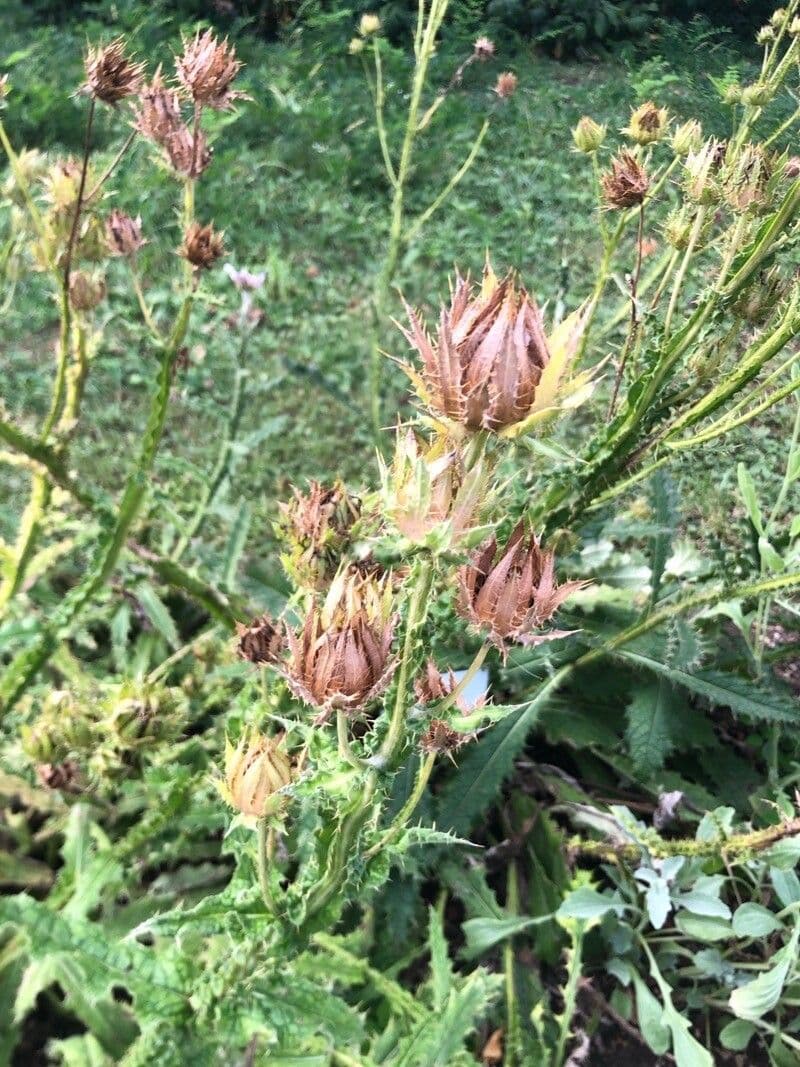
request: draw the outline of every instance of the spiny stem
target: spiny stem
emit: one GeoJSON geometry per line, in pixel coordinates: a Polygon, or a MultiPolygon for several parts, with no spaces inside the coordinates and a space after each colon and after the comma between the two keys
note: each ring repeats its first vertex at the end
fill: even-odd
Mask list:
{"type": "Polygon", "coordinates": [[[69,286],[72,261],[81,215],[91,149],[91,137],[96,105],[96,101],[93,95],[90,99],[86,125],[84,148],[80,177],[75,208],[65,254],[63,272],[65,289],[69,292],[69,286]]]}
{"type": "Polygon", "coordinates": [[[364,853],[364,857],[367,861],[378,854],[395,840],[405,827],[421,799],[431,775],[436,759],[436,752],[427,754],[421,764],[412,792],[390,826],[378,841],[364,853]]]}

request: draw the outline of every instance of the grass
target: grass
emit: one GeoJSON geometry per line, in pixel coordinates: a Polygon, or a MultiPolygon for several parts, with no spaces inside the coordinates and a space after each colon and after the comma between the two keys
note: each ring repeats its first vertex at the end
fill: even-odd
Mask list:
{"type": "MultiPolygon", "coordinates": [[[[275,576],[259,551],[289,483],[339,474],[361,482],[374,471],[365,397],[369,296],[385,238],[388,192],[380,163],[361,61],[345,53],[350,26],[343,23],[324,33],[302,32],[273,44],[243,34],[236,43],[247,64],[243,84],[252,99],[216,121],[214,162],[198,188],[198,212],[224,230],[233,263],[268,270],[264,323],[254,336],[249,356],[248,398],[234,490],[206,533],[222,532],[243,500],[254,508],[249,573],[256,585],[275,576]]],[[[583,113],[617,126],[635,101],[654,95],[685,118],[699,110],[708,128],[723,133],[724,112],[712,103],[701,62],[687,48],[686,31],[671,30],[663,39],[661,57],[589,64],[555,63],[520,43],[488,65],[474,65],[422,140],[410,194],[411,212],[423,209],[464,157],[484,116],[491,113],[493,124],[477,163],[401,264],[398,285],[408,299],[432,310],[444,295],[453,266],[479,271],[488,248],[499,269],[514,265],[541,301],[570,308],[585,298],[600,248],[588,166],[571,148],[570,129],[583,113]],[[488,91],[498,72],[508,67],[519,73],[521,90],[503,106],[488,91]]],[[[167,59],[178,38],[178,25],[159,13],[109,26],[79,18],[60,27],[35,26],[20,5],[13,9],[7,66],[14,89],[7,124],[45,151],[77,150],[83,104],[68,95],[81,80],[80,57],[86,38],[126,30],[151,62],[167,59]]],[[[214,463],[214,447],[232,379],[232,338],[224,319],[236,306],[233,288],[219,270],[208,283],[209,314],[196,318],[156,474],[158,485],[177,484],[170,497],[191,500],[214,463]]],[[[108,489],[118,485],[140,424],[154,357],[138,327],[123,271],[115,263],[109,283],[122,299],[90,375],[82,433],[75,445],[75,466],[91,465],[108,489]]],[[[56,313],[50,296],[35,282],[21,283],[3,332],[4,400],[16,418],[41,417],[47,402],[56,313]]],[[[172,294],[159,285],[158,264],[178,245],[175,184],[154,162],[143,187],[140,167],[124,166],[117,176],[115,202],[142,217],[150,242],[143,261],[147,290],[156,307],[171,303],[172,294]]],[[[699,505],[723,531],[732,493],[713,460],[681,469],[688,508],[699,505]]],[[[732,438],[727,447],[773,484],[781,476],[763,441],[778,441],[792,414],[788,406],[758,432],[732,438]]],[[[27,478],[11,468],[0,468],[0,537],[11,538],[27,491],[27,478]]],[[[400,132],[410,57],[396,50],[387,62],[387,99],[390,133],[400,132]]],[[[433,78],[445,83],[470,43],[446,41],[434,62],[433,78]]],[[[705,39],[703,65],[720,73],[738,59],[717,36],[705,39]]],[[[403,406],[404,377],[386,363],[386,411],[403,406]]],[[[106,115],[98,137],[105,154],[124,131],[125,118],[106,115]]],[[[387,322],[385,346],[397,355],[405,349],[401,337],[387,322]]],[[[148,146],[138,143],[133,152],[148,156],[148,146]]],[[[171,507],[166,492],[158,506],[171,507]]]]}

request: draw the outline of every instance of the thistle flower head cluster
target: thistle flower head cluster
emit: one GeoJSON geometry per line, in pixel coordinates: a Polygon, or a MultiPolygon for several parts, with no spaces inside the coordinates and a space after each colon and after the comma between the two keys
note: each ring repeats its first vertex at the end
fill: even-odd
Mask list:
{"type": "Polygon", "coordinates": [[[281,560],[287,572],[301,587],[319,590],[325,588],[338,573],[341,561],[352,542],[355,526],[361,514],[361,503],[339,480],[329,487],[312,480],[306,493],[294,488],[291,501],[279,505],[280,514],[277,531],[286,548],[281,560]]]}
{"type": "Polygon", "coordinates": [[[442,308],[436,336],[432,338],[418,313],[407,306],[410,326],[402,332],[422,361],[421,371],[403,364],[420,399],[438,420],[451,430],[487,430],[510,437],[526,431],[564,407],[576,406],[588,394],[589,374],[567,377],[582,336],[582,315],[574,312],[547,338],[539,308],[524,288],[517,288],[512,273],[499,280],[487,263],[481,286],[477,289],[468,277],[457,276],[449,308],[442,308]]]}
{"type": "Polygon", "coordinates": [[[203,270],[210,269],[224,254],[224,243],[222,234],[214,230],[212,224],[202,224],[193,220],[185,231],[182,244],[179,250],[179,255],[184,258],[197,270],[203,270]]]}
{"type": "Polygon", "coordinates": [[[628,126],[622,131],[633,141],[640,146],[648,145],[661,140],[667,129],[669,121],[667,109],[659,107],[651,101],[647,101],[632,111],[628,126]]]}
{"type": "Polygon", "coordinates": [[[178,81],[182,89],[196,104],[218,110],[228,109],[243,95],[232,90],[230,86],[243,65],[236,57],[235,50],[226,40],[220,42],[211,30],[205,30],[184,41],[184,49],[182,55],[176,58],[176,72],[178,81]]]}
{"type": "Polygon", "coordinates": [[[124,212],[114,209],[107,217],[105,231],[107,244],[112,255],[126,257],[133,257],[146,243],[142,236],[141,217],[134,218],[124,212]]]}

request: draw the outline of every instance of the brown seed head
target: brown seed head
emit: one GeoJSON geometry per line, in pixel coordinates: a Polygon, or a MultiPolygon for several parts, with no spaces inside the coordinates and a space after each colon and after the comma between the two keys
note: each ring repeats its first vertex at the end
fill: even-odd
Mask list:
{"type": "Polygon", "coordinates": [[[786,162],[784,166],[784,173],[787,178],[794,179],[800,176],[800,156],[791,156],[786,162]]]}
{"type": "Polygon", "coordinates": [[[195,131],[184,125],[180,125],[166,140],[164,145],[171,167],[179,174],[195,179],[201,176],[210,164],[212,157],[212,151],[208,145],[205,135],[199,128],[195,131]]]}
{"type": "Polygon", "coordinates": [[[773,161],[760,145],[747,144],[737,156],[731,168],[724,168],[721,180],[722,191],[725,199],[735,211],[745,211],[762,207],[767,200],[767,189],[773,170],[773,161]]]}
{"type": "Polygon", "coordinates": [[[288,550],[281,559],[289,575],[301,585],[317,589],[330,584],[350,543],[352,530],[361,513],[361,502],[349,492],[341,481],[328,486],[312,480],[306,493],[294,488],[292,501],[279,505],[280,515],[278,531],[288,550]]]}
{"type": "Polygon", "coordinates": [[[223,235],[214,231],[212,224],[203,225],[194,220],[188,227],[178,254],[188,260],[196,269],[210,269],[224,254],[223,235]]]}
{"type": "Polygon", "coordinates": [[[446,721],[439,719],[432,719],[427,729],[420,739],[420,747],[424,753],[443,753],[451,756],[454,752],[474,738],[475,734],[467,734],[458,732],[451,728],[446,721]]]}
{"type": "Polygon", "coordinates": [[[146,138],[163,147],[179,130],[182,126],[180,99],[176,90],[166,87],[159,68],[150,84],[143,87],[139,94],[139,105],[135,111],[135,128],[146,138]]]}
{"type": "Polygon", "coordinates": [[[460,615],[484,632],[497,647],[504,651],[509,640],[524,644],[537,644],[555,637],[565,636],[567,632],[553,631],[543,634],[533,633],[547,623],[562,603],[572,594],[587,584],[579,581],[566,582],[559,586],[555,582],[553,554],[542,551],[535,536],[526,536],[521,522],[515,529],[506,546],[499,551],[494,536],[486,541],[476,552],[469,563],[461,568],[458,575],[459,592],[457,609],[460,615]]]}
{"type": "Polygon", "coordinates": [[[611,161],[611,170],[604,173],[601,178],[603,197],[607,207],[614,209],[626,209],[641,204],[646,197],[649,187],[649,180],[646,170],[628,150],[623,150],[611,161]]]}
{"type": "Polygon", "coordinates": [[[77,311],[90,311],[97,307],[106,296],[106,285],[103,278],[91,275],[83,271],[75,271],[70,275],[69,296],[71,307],[77,311]]]}
{"type": "Polygon", "coordinates": [[[226,40],[220,42],[210,29],[196,34],[194,38],[184,40],[184,50],[182,55],[176,58],[176,71],[178,80],[185,91],[196,103],[218,110],[228,109],[242,94],[231,91],[230,86],[243,64],[236,59],[235,50],[226,40]]]}
{"type": "Polygon", "coordinates": [[[652,101],[648,101],[632,111],[628,126],[624,131],[632,140],[641,145],[646,145],[658,141],[664,133],[668,124],[668,114],[666,108],[658,108],[652,101]]]}
{"type": "Polygon", "coordinates": [[[494,42],[486,36],[479,36],[475,41],[473,47],[473,54],[478,61],[485,61],[491,58],[495,55],[496,49],[494,42]]]}
{"type": "Polygon", "coordinates": [[[497,81],[493,89],[494,92],[500,99],[505,100],[514,95],[518,85],[518,78],[513,72],[504,72],[498,75],[497,81]]]}
{"type": "Polygon", "coordinates": [[[105,234],[108,247],[113,255],[131,257],[146,243],[142,236],[141,225],[141,219],[138,215],[135,219],[124,212],[114,209],[106,219],[105,234]]]}
{"type": "Polygon", "coordinates": [[[125,44],[122,38],[118,38],[106,46],[88,49],[84,62],[88,90],[95,98],[114,107],[123,99],[138,92],[142,82],[143,65],[132,61],[125,53],[125,44]]]}
{"type": "Polygon", "coordinates": [[[477,292],[470,279],[457,276],[449,307],[441,310],[436,338],[432,340],[419,315],[406,305],[411,327],[402,331],[422,360],[421,373],[407,365],[403,365],[421,400],[450,423],[457,423],[471,430],[487,429],[501,433],[520,423],[523,427],[557,409],[565,389],[564,378],[579,345],[583,320],[579,314],[565,320],[553,351],[545,336],[541,312],[524,288],[517,289],[512,274],[499,281],[487,263],[481,287],[477,292]],[[558,360],[551,360],[552,351],[558,352],[558,360]]]}
{"type": "Polygon", "coordinates": [[[293,771],[290,757],[281,746],[281,739],[263,736],[255,732],[244,734],[236,746],[226,743],[224,780],[217,781],[217,788],[228,804],[246,816],[258,819],[277,812],[285,802],[287,795],[283,792],[293,779],[293,771]]]}
{"type": "Polygon", "coordinates": [[[317,722],[324,722],[336,708],[355,714],[362,710],[386,688],[397,665],[390,652],[396,620],[391,614],[390,583],[343,572],[334,581],[324,605],[313,605],[308,612],[302,629],[297,632],[286,630],[290,654],[279,670],[297,698],[320,711],[317,722]]]}
{"type": "Polygon", "coordinates": [[[283,634],[270,617],[266,614],[255,619],[248,625],[237,624],[237,654],[243,659],[258,665],[277,662],[285,647],[283,634]]]}
{"type": "Polygon", "coordinates": [[[67,759],[59,764],[47,763],[39,764],[36,768],[36,773],[39,780],[45,788],[70,793],[80,792],[82,785],[79,765],[75,760],[67,759]]]}

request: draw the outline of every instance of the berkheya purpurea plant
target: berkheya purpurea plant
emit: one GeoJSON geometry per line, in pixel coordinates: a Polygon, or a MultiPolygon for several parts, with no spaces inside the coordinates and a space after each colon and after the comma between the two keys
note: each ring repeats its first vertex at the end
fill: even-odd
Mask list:
{"type": "MultiPolygon", "coordinates": [[[[230,625],[234,616],[226,597],[180,567],[180,549],[170,561],[130,541],[148,498],[148,483],[168,415],[170,393],[204,272],[213,268],[224,254],[223,236],[195,216],[195,188],[213,159],[202,122],[204,109],[228,110],[242,94],[231,88],[241,66],[230,44],[205,31],[185,40],[171,81],[159,70],[146,82],[144,66],[129,55],[122,39],[88,50],[85,59],[86,130],[83,157],[46,161],[15,150],[1,122],[0,138],[11,168],[12,224],[17,255],[51,278],[60,318],[51,404],[39,431],[31,434],[4,417],[0,421],[0,439],[32,467],[30,498],[19,525],[16,543],[7,551],[0,583],[0,612],[7,612],[30,576],[38,574],[37,557],[57,486],[100,520],[101,530],[88,571],[40,628],[39,635],[8,664],[0,681],[0,702],[9,707],[19,697],[110,580],[126,547],[134,547],[140,561],[150,565],[161,581],[178,585],[204,603],[230,625]],[[95,314],[107,299],[105,273],[111,258],[124,261],[150,345],[157,354],[149,412],[135,460],[118,501],[91,483],[89,471],[72,471],[69,446],[79,424],[82,398],[93,355],[104,340],[95,314]],[[174,257],[177,306],[172,322],[158,321],[143,290],[137,258],[147,239],[140,221],[111,206],[110,180],[137,136],[155,147],[163,165],[178,182],[181,238],[177,253],[185,263],[181,273],[174,257]],[[94,121],[98,106],[128,112],[130,131],[106,168],[96,172],[92,153],[94,121]]],[[[45,559],[52,546],[43,546],[45,559]]],[[[203,513],[191,529],[202,524],[203,513]]]]}

